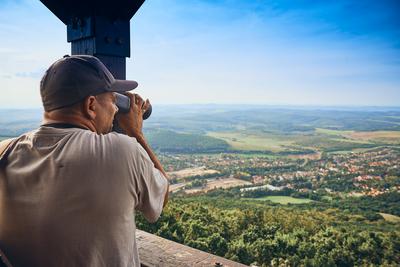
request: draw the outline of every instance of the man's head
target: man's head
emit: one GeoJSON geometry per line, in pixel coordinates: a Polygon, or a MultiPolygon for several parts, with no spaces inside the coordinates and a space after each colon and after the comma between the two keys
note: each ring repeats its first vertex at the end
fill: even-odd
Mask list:
{"type": "Polygon", "coordinates": [[[52,121],[60,121],[74,123],[71,118],[72,115],[74,120],[79,120],[74,122],[78,124],[80,120],[84,120],[92,125],[91,129],[99,133],[105,133],[111,130],[114,116],[117,111],[114,92],[125,92],[133,89],[137,87],[137,82],[133,81],[120,80],[116,80],[104,65],[96,57],[90,56],[82,55],[80,56],[67,56],[53,63],[46,72],[41,81],[40,90],[45,113],[45,119],[52,121]]]}

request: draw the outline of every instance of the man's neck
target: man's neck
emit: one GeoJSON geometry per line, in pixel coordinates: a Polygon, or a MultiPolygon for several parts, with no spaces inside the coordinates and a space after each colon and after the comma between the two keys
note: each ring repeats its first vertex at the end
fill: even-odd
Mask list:
{"type": "Polygon", "coordinates": [[[81,128],[87,129],[94,132],[98,132],[97,131],[93,122],[89,120],[82,117],[82,115],[74,114],[52,114],[48,112],[44,112],[43,124],[70,124],[75,125],[81,128]]]}

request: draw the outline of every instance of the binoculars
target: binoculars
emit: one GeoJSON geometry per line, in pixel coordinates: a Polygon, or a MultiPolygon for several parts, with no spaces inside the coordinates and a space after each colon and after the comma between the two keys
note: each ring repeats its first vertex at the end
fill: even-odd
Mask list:
{"type": "MultiPolygon", "coordinates": [[[[131,103],[130,98],[122,94],[118,93],[116,93],[116,104],[118,108],[118,113],[125,113],[129,112],[131,103]]],[[[145,111],[142,116],[143,118],[143,120],[145,120],[149,118],[152,112],[152,107],[150,104],[149,106],[145,111]]]]}

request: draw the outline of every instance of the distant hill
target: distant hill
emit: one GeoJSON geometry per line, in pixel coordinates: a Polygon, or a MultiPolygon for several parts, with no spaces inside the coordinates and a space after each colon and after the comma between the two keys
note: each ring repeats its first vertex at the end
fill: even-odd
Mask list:
{"type": "Polygon", "coordinates": [[[31,130],[37,128],[40,124],[42,120],[42,109],[0,109],[0,136],[17,136],[23,133],[31,130]]]}
{"type": "Polygon", "coordinates": [[[391,109],[365,108],[344,109],[312,108],[294,108],[247,106],[209,106],[205,105],[202,110],[200,106],[194,106],[192,110],[187,106],[181,107],[179,111],[175,106],[168,107],[162,106],[159,114],[156,109],[153,118],[146,123],[146,127],[160,127],[167,129],[183,132],[203,133],[208,132],[230,131],[239,129],[244,130],[255,130],[282,133],[303,132],[312,131],[317,128],[321,128],[337,130],[372,131],[381,130],[400,130],[400,109],[396,108],[391,109]]]}
{"type": "MultiPolygon", "coordinates": [[[[371,131],[382,130],[400,130],[400,108],[327,108],[320,107],[300,108],[261,106],[219,105],[188,105],[172,106],[154,106],[153,113],[150,119],[144,123],[146,129],[158,128],[180,132],[202,134],[212,131],[213,132],[237,130],[252,130],[281,133],[303,132],[312,131],[317,128],[340,130],[371,131]]],[[[42,109],[0,109],[0,136],[15,135],[38,127],[42,119],[42,109]]]]}
{"type": "MultiPolygon", "coordinates": [[[[289,154],[310,153],[320,151],[336,151],[368,148],[377,146],[399,144],[400,118],[400,108],[360,108],[288,107],[225,105],[172,105],[170,106],[154,106],[152,116],[144,122],[144,130],[149,139],[152,146],[159,151],[175,153],[209,153],[234,151],[249,152],[254,151],[289,154]],[[374,131],[381,131],[381,133],[371,133],[374,131]],[[365,132],[371,132],[369,137],[365,132]]],[[[0,137],[16,136],[38,127],[42,119],[42,109],[13,110],[0,109],[0,137]]]]}

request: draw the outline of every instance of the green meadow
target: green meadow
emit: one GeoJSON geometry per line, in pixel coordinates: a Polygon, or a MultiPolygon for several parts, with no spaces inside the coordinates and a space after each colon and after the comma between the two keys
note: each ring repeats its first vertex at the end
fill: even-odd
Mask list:
{"type": "Polygon", "coordinates": [[[233,131],[231,132],[209,132],[207,135],[216,138],[221,139],[227,142],[233,149],[238,150],[264,151],[266,150],[274,152],[279,152],[285,150],[285,146],[291,145],[295,142],[289,137],[280,135],[265,133],[249,133],[238,131],[233,131]]]}
{"type": "Polygon", "coordinates": [[[298,154],[302,151],[329,152],[341,151],[341,152],[362,150],[384,145],[391,145],[398,139],[400,143],[400,132],[394,131],[366,132],[350,131],[332,130],[328,129],[316,128],[315,131],[307,132],[293,132],[289,134],[283,134],[259,131],[251,131],[247,132],[234,130],[221,132],[207,132],[208,136],[222,140],[228,143],[231,149],[241,151],[267,151],[273,153],[278,153],[282,152],[298,154]]]}

